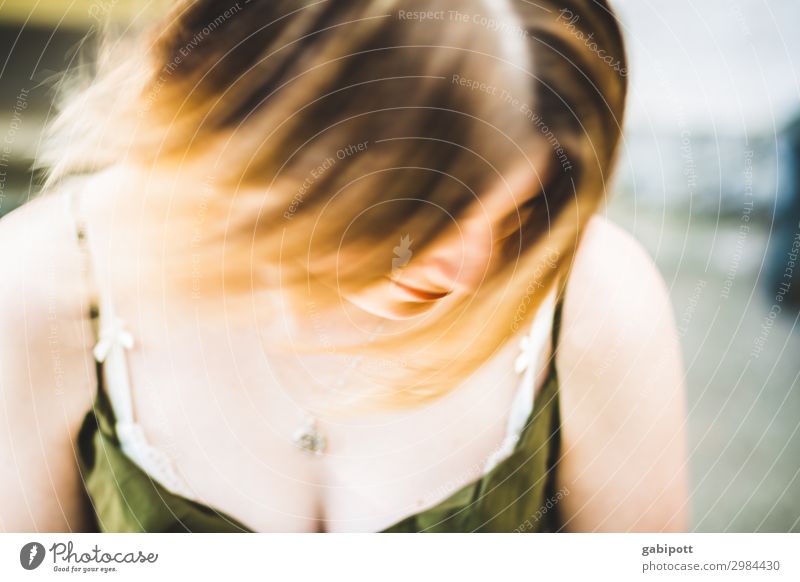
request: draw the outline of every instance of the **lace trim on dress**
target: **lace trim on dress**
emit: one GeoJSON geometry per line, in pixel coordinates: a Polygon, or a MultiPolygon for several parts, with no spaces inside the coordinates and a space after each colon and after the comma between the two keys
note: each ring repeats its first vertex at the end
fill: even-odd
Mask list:
{"type": "Polygon", "coordinates": [[[515,373],[523,375],[515,397],[512,403],[506,427],[506,435],[500,446],[486,461],[483,471],[484,476],[512,453],[518,443],[527,421],[533,410],[538,375],[547,356],[553,316],[556,304],[556,294],[554,290],[542,303],[531,326],[530,333],[520,339],[520,353],[515,362],[515,373]]]}
{"type": "Polygon", "coordinates": [[[140,424],[136,423],[134,418],[129,375],[126,360],[126,351],[134,346],[133,335],[126,329],[124,321],[116,316],[108,294],[106,294],[100,310],[100,337],[94,349],[95,360],[102,363],[106,389],[116,421],[115,431],[123,453],[152,478],[172,492],[190,499],[196,499],[185,481],[177,471],[168,455],[162,451],[150,445],[140,424]]]}

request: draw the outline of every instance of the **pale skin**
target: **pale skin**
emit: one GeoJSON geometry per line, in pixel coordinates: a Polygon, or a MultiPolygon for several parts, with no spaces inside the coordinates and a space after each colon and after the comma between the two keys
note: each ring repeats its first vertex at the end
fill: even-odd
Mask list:
{"type": "MultiPolygon", "coordinates": [[[[500,442],[517,379],[508,373],[517,354],[513,341],[451,395],[423,410],[351,419],[328,428],[335,455],[315,458],[293,449],[288,438],[303,414],[285,394],[299,370],[284,366],[271,381],[250,329],[236,332],[209,324],[175,305],[162,305],[158,286],[141,273],[139,286],[115,289],[116,308],[138,340],[129,357],[137,418],[151,443],[167,451],[189,484],[205,502],[234,516],[258,531],[377,531],[430,505],[477,476],[483,460],[500,442]]],[[[563,444],[556,485],[569,493],[558,503],[568,531],[686,531],[688,510],[683,375],[676,332],[666,288],[651,260],[631,237],[602,217],[594,217],[585,233],[569,280],[556,363],[559,372],[563,444]]],[[[62,200],[54,195],[34,201],[0,221],[0,247],[8,250],[0,294],[0,462],[7,469],[0,473],[0,531],[81,531],[87,527],[74,445],[80,423],[92,405],[96,387],[80,254],[62,200]]],[[[461,224],[462,233],[403,270],[403,281],[422,292],[451,294],[437,299],[410,294],[386,280],[375,284],[384,290],[347,298],[366,318],[406,319],[438,305],[454,293],[468,293],[482,262],[490,261],[492,236],[514,198],[499,194],[486,197],[485,219],[461,224]]],[[[94,242],[102,276],[122,265],[135,270],[130,242],[142,237],[140,216],[120,199],[113,208],[99,195],[86,196],[87,216],[96,225],[94,242]]],[[[296,403],[315,396],[298,392],[296,403]]]]}

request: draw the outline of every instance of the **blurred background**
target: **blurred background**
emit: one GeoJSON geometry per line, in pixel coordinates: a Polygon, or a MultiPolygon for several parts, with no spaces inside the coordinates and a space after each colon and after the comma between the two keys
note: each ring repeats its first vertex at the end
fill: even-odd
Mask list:
{"type": "MultiPolygon", "coordinates": [[[[631,91],[624,148],[606,212],[644,244],[657,263],[669,287],[684,353],[689,412],[692,525],[696,531],[800,531],[800,277],[800,42],[800,2],[793,0],[613,0],[628,39],[631,91]]],[[[38,179],[30,172],[51,107],[54,78],[70,64],[75,65],[78,47],[108,13],[121,26],[159,11],[159,4],[124,0],[38,0],[6,0],[0,4],[0,216],[36,194],[38,179]]]]}

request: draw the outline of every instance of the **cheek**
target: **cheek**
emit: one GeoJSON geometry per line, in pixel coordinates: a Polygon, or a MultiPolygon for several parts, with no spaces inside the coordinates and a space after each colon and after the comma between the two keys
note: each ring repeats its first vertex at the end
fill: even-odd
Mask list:
{"type": "Polygon", "coordinates": [[[479,220],[464,227],[458,245],[459,247],[457,253],[461,266],[456,283],[461,287],[470,291],[475,289],[486,275],[497,252],[493,241],[495,231],[487,221],[479,220]]]}
{"type": "Polygon", "coordinates": [[[422,255],[414,257],[402,274],[401,280],[431,290],[447,290],[455,292],[461,291],[472,292],[486,275],[495,254],[493,246],[493,230],[483,221],[474,220],[463,224],[460,229],[454,229],[444,238],[429,249],[422,255]]]}
{"type": "MultiPolygon", "coordinates": [[[[461,229],[454,229],[446,238],[422,255],[413,257],[400,272],[399,280],[417,287],[431,291],[448,290],[454,292],[470,293],[476,291],[492,268],[492,264],[500,258],[500,249],[494,240],[498,231],[485,220],[475,219],[461,225],[461,229]]],[[[357,293],[344,297],[351,303],[369,312],[392,319],[404,319],[421,315],[436,305],[446,302],[447,298],[434,301],[421,301],[412,299],[390,282],[382,281],[357,293]]]]}

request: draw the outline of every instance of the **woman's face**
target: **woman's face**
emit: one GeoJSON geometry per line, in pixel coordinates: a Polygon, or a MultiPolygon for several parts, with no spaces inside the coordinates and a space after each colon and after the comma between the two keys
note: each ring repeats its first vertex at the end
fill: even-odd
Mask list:
{"type": "Polygon", "coordinates": [[[539,194],[541,179],[529,166],[509,176],[496,188],[482,196],[468,213],[455,222],[432,244],[421,254],[414,254],[414,233],[409,233],[396,242],[391,273],[374,284],[356,293],[344,295],[346,300],[364,310],[378,316],[396,320],[413,318],[425,314],[436,306],[465,294],[471,294],[477,289],[500,255],[498,245],[517,230],[526,217],[522,208],[525,203],[539,194]]]}

